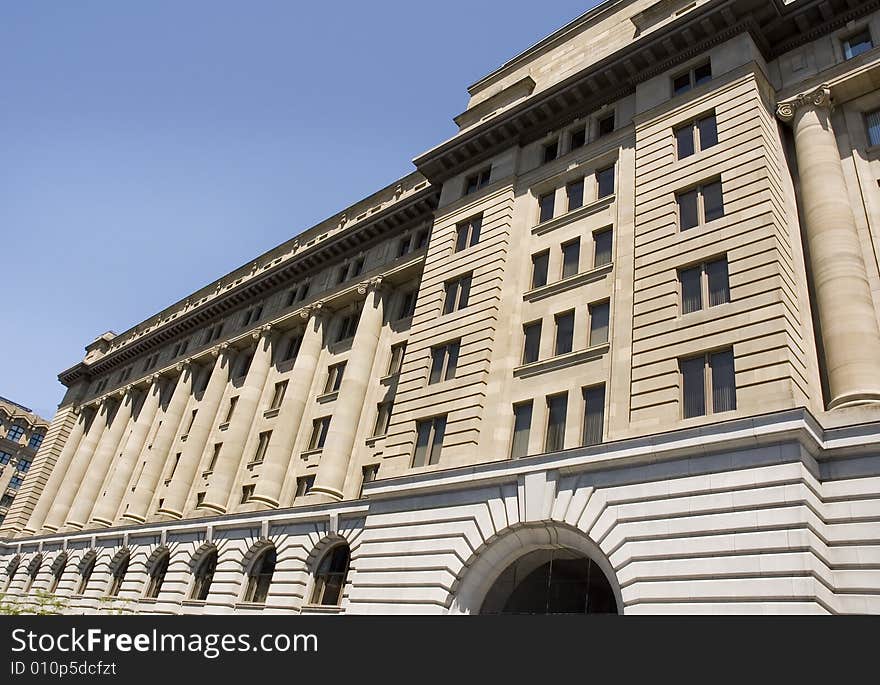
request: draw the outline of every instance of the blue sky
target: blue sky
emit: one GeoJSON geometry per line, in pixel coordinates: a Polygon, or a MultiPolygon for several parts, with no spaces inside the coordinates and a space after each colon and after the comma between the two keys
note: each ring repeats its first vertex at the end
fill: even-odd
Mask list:
{"type": "Polygon", "coordinates": [[[248,260],[413,170],[410,159],[455,133],[452,118],[466,107],[468,85],[597,3],[547,0],[538,6],[498,0],[483,1],[332,3],[195,1],[179,2],[7,2],[0,3],[0,156],[0,229],[4,245],[0,394],[51,418],[65,390],[55,376],[82,358],[84,345],[106,330],[124,330],[248,260]]]}

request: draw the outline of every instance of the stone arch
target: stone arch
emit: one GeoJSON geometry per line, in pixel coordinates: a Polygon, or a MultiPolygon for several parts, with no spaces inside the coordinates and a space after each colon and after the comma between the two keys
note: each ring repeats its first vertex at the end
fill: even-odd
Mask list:
{"type": "Polygon", "coordinates": [[[311,604],[344,605],[346,596],[353,582],[353,562],[357,545],[357,536],[353,541],[344,535],[337,532],[331,532],[322,537],[313,547],[306,560],[307,579],[305,584],[304,603],[311,604]],[[338,592],[338,600],[334,602],[317,601],[315,597],[316,587],[322,582],[317,578],[322,565],[326,565],[336,551],[344,547],[347,554],[346,568],[338,592]]]}
{"type": "Polygon", "coordinates": [[[595,563],[607,579],[616,602],[618,613],[623,613],[623,603],[620,585],[615,572],[608,559],[595,542],[578,529],[563,523],[551,522],[542,522],[506,528],[488,540],[471,555],[462,573],[453,585],[449,599],[449,612],[456,614],[475,614],[480,612],[487,595],[500,576],[516,561],[534,551],[558,549],[576,553],[595,563]]]}
{"type": "Polygon", "coordinates": [[[165,555],[171,556],[171,550],[169,546],[164,544],[161,544],[156,546],[148,556],[144,562],[144,567],[148,576],[154,568],[157,562],[159,562],[165,555]]]}
{"type": "Polygon", "coordinates": [[[9,590],[16,574],[21,563],[21,554],[15,554],[6,566],[5,570],[6,574],[2,584],[2,591],[5,592],[9,590]]]}
{"type": "Polygon", "coordinates": [[[98,553],[96,549],[87,549],[83,554],[77,566],[77,571],[80,575],[85,571],[88,565],[97,560],[98,553]]]}
{"type": "Polygon", "coordinates": [[[243,572],[246,577],[251,571],[253,566],[260,558],[265,551],[271,547],[278,549],[276,542],[269,538],[259,538],[252,543],[242,557],[241,562],[243,572]]]}
{"type": "Polygon", "coordinates": [[[115,573],[126,560],[131,561],[131,550],[127,547],[122,547],[113,555],[108,564],[108,568],[111,573],[115,573]]]}
{"type": "Polygon", "coordinates": [[[215,552],[218,556],[218,561],[219,559],[220,550],[217,545],[212,542],[205,541],[191,554],[189,562],[189,569],[191,574],[195,574],[208,554],[215,552]]]}

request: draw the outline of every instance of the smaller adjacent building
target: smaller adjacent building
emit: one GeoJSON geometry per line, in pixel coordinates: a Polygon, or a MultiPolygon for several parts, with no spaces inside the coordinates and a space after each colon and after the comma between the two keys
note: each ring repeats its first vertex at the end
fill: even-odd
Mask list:
{"type": "Polygon", "coordinates": [[[0,523],[2,523],[22,484],[37,451],[40,447],[48,430],[49,422],[36,414],[32,410],[17,403],[0,396],[0,523]]]}

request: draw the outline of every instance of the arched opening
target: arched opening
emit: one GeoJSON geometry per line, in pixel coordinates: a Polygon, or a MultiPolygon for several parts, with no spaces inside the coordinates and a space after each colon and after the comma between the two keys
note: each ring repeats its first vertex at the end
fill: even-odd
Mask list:
{"type": "Polygon", "coordinates": [[[350,551],[347,544],[343,543],[334,546],[324,554],[316,570],[314,586],[311,600],[311,604],[327,606],[339,606],[350,563],[350,551]]]}
{"type": "Polygon", "coordinates": [[[90,552],[83,561],[80,568],[80,579],[77,590],[77,595],[83,595],[87,588],[95,566],[97,556],[95,552],[90,552]]]}
{"type": "Polygon", "coordinates": [[[157,598],[161,590],[170,562],[170,553],[166,550],[155,560],[150,570],[147,585],[145,590],[144,597],[153,599],[157,598]]]}
{"type": "Polygon", "coordinates": [[[23,592],[26,595],[31,589],[39,573],[43,558],[42,554],[38,554],[31,562],[28,568],[28,574],[23,592]]]}
{"type": "Polygon", "coordinates": [[[216,547],[210,547],[202,556],[197,565],[194,574],[194,583],[190,595],[190,599],[201,601],[205,601],[207,599],[216,569],[218,558],[218,553],[216,547]]]}
{"type": "Polygon", "coordinates": [[[248,603],[264,603],[268,595],[277,562],[277,554],[274,546],[269,546],[260,553],[251,566],[246,589],[242,601],[248,603]]]}
{"type": "Polygon", "coordinates": [[[522,556],[507,567],[497,578],[486,595],[479,613],[488,614],[573,614],[618,613],[617,604],[611,584],[600,567],[590,558],[578,552],[563,548],[537,549],[522,556]]]}
{"type": "Polygon", "coordinates": [[[8,564],[6,570],[6,579],[4,584],[3,591],[6,592],[10,587],[20,564],[20,558],[17,554],[8,564]]]}
{"type": "Polygon", "coordinates": [[[112,597],[117,597],[123,583],[129,567],[130,557],[130,553],[126,551],[119,556],[114,565],[110,584],[107,592],[107,596],[112,597]]]}
{"type": "Polygon", "coordinates": [[[51,570],[52,575],[49,586],[47,589],[50,594],[55,593],[63,576],[66,566],[68,558],[67,553],[61,553],[52,565],[51,570]]]}

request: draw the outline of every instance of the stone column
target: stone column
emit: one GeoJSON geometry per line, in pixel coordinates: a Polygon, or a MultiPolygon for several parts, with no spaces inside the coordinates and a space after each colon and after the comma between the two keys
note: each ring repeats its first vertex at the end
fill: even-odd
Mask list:
{"type": "Polygon", "coordinates": [[[221,514],[225,513],[231,490],[237,476],[244,450],[264,388],[272,361],[273,339],[271,325],[266,325],[252,335],[257,339],[257,346],[243,385],[238,394],[238,398],[234,413],[225,432],[221,449],[201,507],[221,514]]]}
{"type": "Polygon", "coordinates": [[[108,419],[112,410],[113,400],[106,396],[101,402],[97,410],[89,428],[73,456],[44,523],[42,528],[46,532],[55,532],[63,525],[84,475],[89,465],[97,447],[108,427],[108,419]]]}
{"type": "Polygon", "coordinates": [[[81,409],[74,425],[54,466],[23,531],[24,535],[33,535],[42,529],[48,514],[65,481],[65,477],[75,454],[85,434],[85,426],[88,422],[87,412],[81,409]]]}
{"type": "Polygon", "coordinates": [[[135,393],[133,386],[128,386],[122,393],[119,404],[112,421],[97,447],[73,502],[65,524],[67,528],[75,530],[81,529],[86,523],[122,439],[131,422],[135,393]]]}
{"type": "Polygon", "coordinates": [[[162,417],[162,423],[152,442],[143,453],[143,458],[146,462],[143,470],[138,479],[130,501],[128,511],[121,515],[123,519],[140,523],[144,522],[148,514],[148,510],[156,491],[171,445],[178,432],[185,409],[192,393],[193,372],[191,363],[188,359],[175,367],[180,372],[171,398],[162,417]]]}
{"type": "Polygon", "coordinates": [[[207,440],[214,425],[219,406],[230,378],[230,368],[235,352],[226,342],[211,351],[216,359],[210,378],[199,405],[195,420],[190,428],[179,462],[167,490],[163,507],[159,510],[160,514],[177,519],[182,517],[188,495],[197,472],[207,440]]]}
{"type": "Polygon", "coordinates": [[[826,85],[778,105],[777,116],[793,126],[801,197],[809,256],[809,270],[812,280],[830,394],[829,409],[880,400],[880,334],[857,229],[850,203],[837,144],[830,117],[830,90],[826,85]]]}
{"type": "Polygon", "coordinates": [[[329,312],[321,303],[316,303],[299,313],[301,317],[307,320],[304,332],[275,425],[251,501],[257,501],[274,508],[279,506],[281,493],[289,467],[296,438],[301,429],[301,423],[323,345],[324,331],[329,312]]]}
{"type": "Polygon", "coordinates": [[[385,290],[381,276],[359,286],[359,292],[367,297],[361,313],[328,431],[326,442],[322,453],[310,499],[319,502],[340,500],[343,496],[343,488],[355,441],[359,421],[362,413],[384,319],[385,290]]]}
{"type": "Polygon", "coordinates": [[[91,521],[98,525],[111,526],[118,516],[118,511],[133,471],[142,451],[147,435],[155,417],[160,403],[162,388],[161,376],[155,373],[149,381],[145,397],[116,466],[108,477],[106,485],[106,493],[94,506],[91,513],[91,521]]]}

